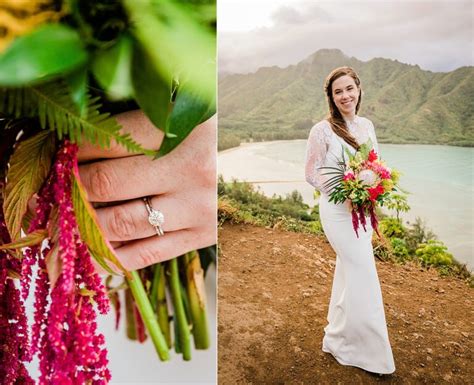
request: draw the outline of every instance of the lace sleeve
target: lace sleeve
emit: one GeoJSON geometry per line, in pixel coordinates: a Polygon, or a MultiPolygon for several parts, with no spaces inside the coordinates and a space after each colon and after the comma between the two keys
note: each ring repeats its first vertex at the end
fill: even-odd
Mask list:
{"type": "Polygon", "coordinates": [[[373,123],[369,120],[369,134],[373,143],[374,148],[377,154],[380,155],[379,150],[378,142],[376,137],[375,130],[373,123]]]}
{"type": "Polygon", "coordinates": [[[332,130],[327,122],[323,121],[315,125],[311,130],[307,143],[305,165],[305,173],[306,181],[318,190],[322,192],[327,193],[326,189],[323,186],[327,179],[327,177],[321,174],[325,171],[318,169],[323,166],[324,166],[330,138],[332,134],[332,130]]]}

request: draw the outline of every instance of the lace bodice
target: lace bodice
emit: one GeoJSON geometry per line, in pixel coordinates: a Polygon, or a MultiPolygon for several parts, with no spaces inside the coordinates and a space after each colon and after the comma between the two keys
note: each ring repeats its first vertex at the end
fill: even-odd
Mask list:
{"type": "MultiPolygon", "coordinates": [[[[356,150],[333,132],[327,120],[322,120],[311,129],[307,144],[305,166],[305,171],[306,181],[323,193],[328,194],[328,192],[324,187],[325,182],[332,176],[328,175],[321,175],[329,171],[319,169],[322,167],[335,167],[342,156],[342,145],[346,146],[353,154],[356,150]]],[[[371,121],[362,117],[356,116],[353,121],[346,121],[349,131],[355,138],[359,144],[365,143],[370,138],[373,142],[375,151],[379,153],[374,127],[371,121]]]]}

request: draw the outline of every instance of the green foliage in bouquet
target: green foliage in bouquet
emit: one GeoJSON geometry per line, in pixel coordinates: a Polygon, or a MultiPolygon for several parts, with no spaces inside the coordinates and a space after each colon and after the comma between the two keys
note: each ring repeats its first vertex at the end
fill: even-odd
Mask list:
{"type": "MultiPolygon", "coordinates": [[[[325,188],[331,191],[329,201],[337,204],[344,203],[349,196],[354,205],[362,205],[370,199],[370,195],[364,182],[358,178],[352,179],[346,179],[345,183],[341,183],[343,179],[348,167],[355,173],[360,171],[364,160],[368,158],[370,153],[373,148],[373,142],[369,138],[368,141],[360,145],[359,150],[352,154],[346,146],[341,145],[342,151],[342,158],[338,160],[336,167],[322,167],[328,171],[323,174],[331,176],[325,184],[325,188]]],[[[391,180],[383,180],[382,185],[386,191],[377,197],[377,201],[381,206],[385,206],[403,211],[408,207],[406,200],[406,196],[399,194],[394,198],[394,192],[397,191],[396,184],[399,178],[399,174],[396,170],[392,170],[391,180]]]]}
{"type": "Polygon", "coordinates": [[[147,153],[129,137],[119,133],[120,126],[106,114],[100,113],[100,99],[90,96],[97,83],[108,100],[135,100],[155,125],[166,134],[163,144],[155,156],[163,156],[184,140],[194,127],[215,113],[215,33],[211,16],[216,6],[210,1],[190,5],[177,1],[88,1],[71,0],[64,5],[66,16],[56,23],[47,23],[14,40],[0,56],[0,110],[6,118],[38,118],[43,129],[55,130],[60,139],[66,135],[74,142],[85,139],[105,147],[114,139],[130,151],[147,153]]]}

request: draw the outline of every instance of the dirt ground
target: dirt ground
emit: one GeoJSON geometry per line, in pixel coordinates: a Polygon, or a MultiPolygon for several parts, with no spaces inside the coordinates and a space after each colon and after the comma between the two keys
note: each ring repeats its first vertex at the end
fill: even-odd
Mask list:
{"type": "Polygon", "coordinates": [[[393,374],[380,377],[357,368],[339,365],[332,356],[321,351],[321,347],[336,256],[324,237],[244,225],[224,224],[219,233],[218,316],[218,372],[219,384],[365,384],[474,384],[473,339],[474,335],[473,292],[462,280],[451,277],[442,277],[434,270],[424,270],[414,264],[401,265],[377,261],[377,267],[382,289],[389,334],[397,371],[393,374]]]}

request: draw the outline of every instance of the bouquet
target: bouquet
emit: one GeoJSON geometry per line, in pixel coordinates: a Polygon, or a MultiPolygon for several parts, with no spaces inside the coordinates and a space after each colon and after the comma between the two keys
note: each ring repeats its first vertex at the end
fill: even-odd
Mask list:
{"type": "Polygon", "coordinates": [[[172,345],[170,323],[174,326],[174,348],[188,361],[191,357],[191,339],[199,350],[209,346],[203,283],[204,269],[216,256],[213,248],[191,252],[177,259],[132,272],[126,271],[103,234],[79,177],[77,161],[78,145],[82,139],[106,149],[113,140],[131,152],[145,154],[155,158],[166,155],[180,144],[196,126],[215,114],[215,4],[214,0],[195,2],[144,0],[32,0],[28,1],[4,0],[0,12],[0,75],[0,383],[5,384],[34,384],[24,364],[38,354],[40,374],[39,384],[107,384],[110,379],[104,337],[97,330],[96,315],[108,312],[111,303],[116,309],[117,322],[121,313],[119,292],[124,291],[127,336],[142,341],[149,335],[161,360],[167,360],[172,345]],[[140,108],[157,128],[165,132],[165,137],[159,151],[146,150],[129,135],[121,134],[119,125],[109,112],[122,112],[127,110],[140,108]],[[24,304],[29,294],[31,281],[35,281],[34,317],[33,326],[28,325],[24,304]],[[123,275],[117,285],[110,278],[104,283],[93,267],[93,260],[112,274],[119,270],[123,275]],[[28,210],[28,203],[34,194],[38,198],[34,214],[28,210]]]}
{"type": "Polygon", "coordinates": [[[390,168],[380,159],[373,147],[372,141],[369,139],[366,143],[362,144],[357,152],[353,156],[347,148],[343,146],[342,151],[342,161],[339,161],[337,167],[321,167],[330,170],[322,175],[332,175],[324,186],[330,191],[329,196],[329,202],[340,203],[350,200],[352,204],[351,212],[352,214],[352,222],[355,233],[359,237],[358,230],[361,225],[366,232],[366,216],[370,217],[371,224],[376,233],[380,237],[378,230],[378,221],[376,213],[377,207],[386,205],[394,199],[393,195],[397,190],[397,185],[400,175],[399,171],[390,168]],[[346,154],[348,158],[346,163],[346,154]]]}

